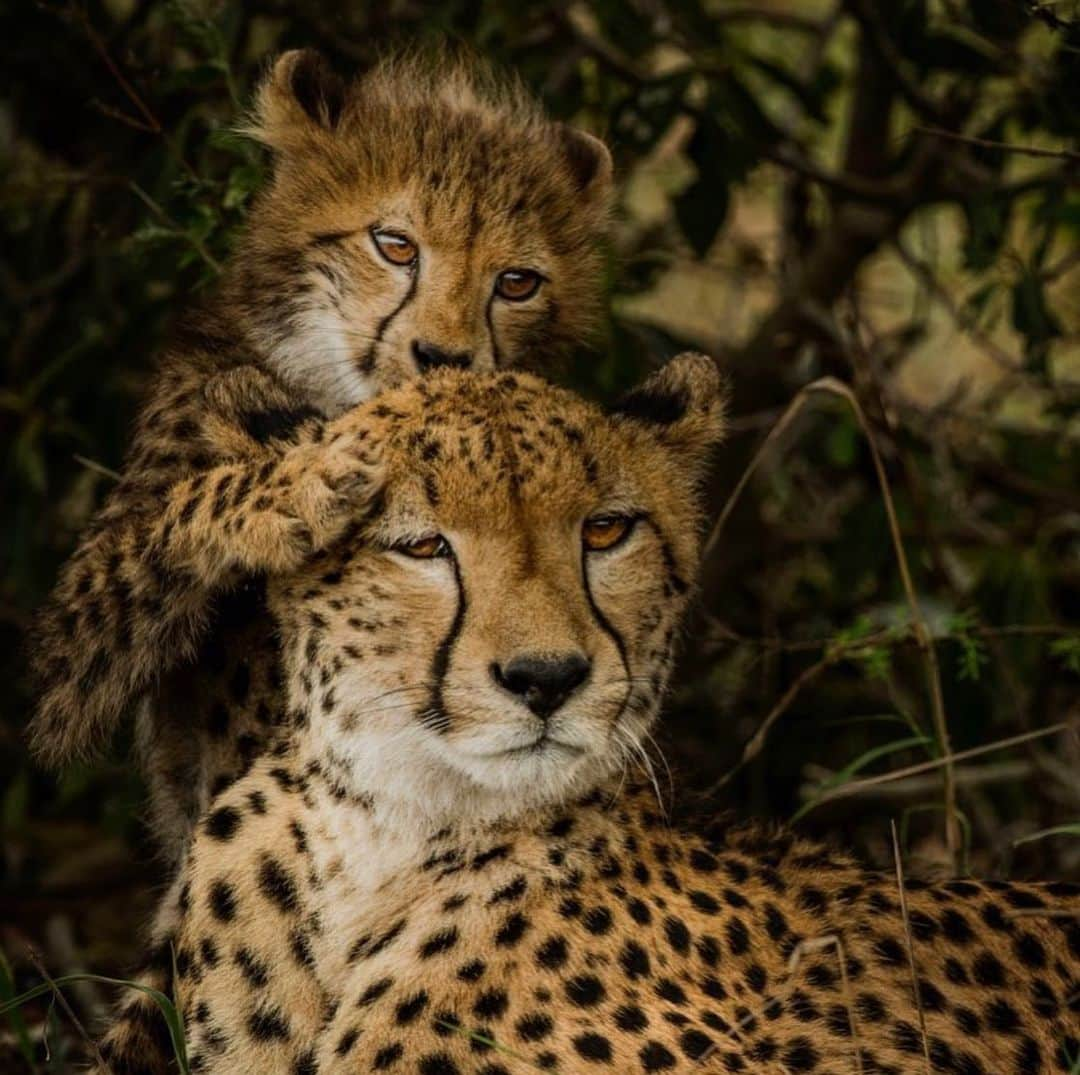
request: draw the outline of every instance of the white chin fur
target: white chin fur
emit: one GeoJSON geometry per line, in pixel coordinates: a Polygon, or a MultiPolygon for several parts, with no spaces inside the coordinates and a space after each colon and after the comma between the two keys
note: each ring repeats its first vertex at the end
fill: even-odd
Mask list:
{"type": "Polygon", "coordinates": [[[349,767],[351,791],[372,794],[382,805],[409,815],[422,814],[425,821],[436,826],[468,818],[480,822],[508,818],[552,807],[578,794],[587,793],[619,764],[612,751],[609,756],[550,747],[520,756],[483,758],[465,753],[417,723],[411,727],[392,731],[365,731],[349,736],[347,743],[337,736],[332,739],[333,752],[349,767]]]}
{"type": "Polygon", "coordinates": [[[298,386],[317,408],[328,417],[333,417],[370,398],[377,392],[372,380],[360,372],[356,358],[363,349],[351,346],[341,317],[333,310],[313,308],[304,314],[302,319],[288,336],[273,343],[268,349],[269,357],[282,376],[289,382],[298,386]]]}

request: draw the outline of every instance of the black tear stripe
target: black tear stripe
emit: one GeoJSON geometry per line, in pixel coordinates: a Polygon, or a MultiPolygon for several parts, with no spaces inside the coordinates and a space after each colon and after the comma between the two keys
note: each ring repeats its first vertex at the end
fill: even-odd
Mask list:
{"type": "Polygon", "coordinates": [[[446,674],[453,650],[462,628],[467,608],[467,600],[457,559],[451,551],[449,558],[452,568],[458,599],[456,612],[449,630],[436,651],[432,661],[431,672],[431,690],[427,710],[421,717],[422,723],[441,735],[449,731],[450,721],[445,708],[443,689],[446,674]]]}
{"type": "Polygon", "coordinates": [[[625,641],[622,636],[615,628],[600,609],[596,602],[592,593],[588,578],[587,561],[587,554],[583,553],[581,563],[582,580],[584,592],[589,606],[597,622],[601,628],[612,640],[616,646],[628,685],[628,692],[617,720],[621,717],[626,705],[633,693],[632,680],[625,641]]]}
{"type": "Polygon", "coordinates": [[[492,308],[495,301],[494,291],[488,301],[485,311],[485,321],[487,326],[492,352],[493,368],[498,369],[502,366],[502,359],[497,342],[496,337],[492,313],[492,308]]]}
{"type": "Polygon", "coordinates": [[[389,326],[414,297],[419,276],[419,265],[417,265],[412,275],[409,287],[401,302],[386,316],[379,323],[371,344],[361,363],[362,372],[369,373],[374,369],[376,357],[376,350],[389,326]]]}
{"type": "Polygon", "coordinates": [[[248,435],[261,444],[265,444],[272,440],[289,440],[298,427],[309,420],[322,418],[319,411],[309,406],[302,405],[293,408],[275,407],[243,412],[238,417],[239,423],[248,435]]]}
{"type": "Polygon", "coordinates": [[[651,516],[643,515],[639,518],[653,531],[660,545],[662,557],[666,573],[666,581],[671,592],[678,595],[685,594],[689,588],[689,585],[679,572],[671,546],[662,530],[651,516]]]}

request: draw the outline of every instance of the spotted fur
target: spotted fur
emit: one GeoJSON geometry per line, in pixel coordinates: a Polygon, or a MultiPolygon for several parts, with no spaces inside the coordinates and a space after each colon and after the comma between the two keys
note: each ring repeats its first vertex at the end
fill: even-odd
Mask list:
{"type": "MultiPolygon", "coordinates": [[[[690,1072],[1024,1075],[1069,1071],[1080,1039],[1080,891],[1068,885],[958,881],[904,887],[838,853],[783,831],[675,824],[665,817],[651,789],[625,779],[657,714],[698,555],[697,480],[722,424],[715,369],[707,359],[677,359],[611,416],[528,377],[449,375],[396,392],[370,407],[372,438],[381,443],[380,511],[291,577],[273,579],[269,601],[281,631],[289,706],[281,740],[214,801],[199,823],[190,858],[173,891],[180,923],[160,944],[176,946],[177,995],[187,1018],[191,1069],[200,1072],[345,1073],[690,1072]],[[521,656],[571,654],[588,661],[589,676],[549,713],[497,673],[521,656]],[[582,524],[598,516],[638,520],[609,551],[586,551],[582,524]],[[435,532],[448,541],[447,555],[418,561],[400,551],[435,532]]],[[[145,1020],[132,1015],[105,1043],[123,1071],[125,1041],[145,1039],[145,1020]]]]}
{"type": "Polygon", "coordinates": [[[98,747],[136,702],[141,702],[138,740],[151,787],[154,826],[172,859],[180,854],[193,818],[224,781],[243,772],[281,715],[261,594],[266,577],[289,571],[338,537],[369,503],[371,457],[347,408],[418,374],[419,350],[485,371],[525,361],[543,339],[545,362],[588,334],[597,309],[600,237],[606,226],[612,162],[600,141],[546,118],[520,87],[452,54],[390,59],[351,84],[338,79],[313,52],[290,52],[278,59],[261,87],[248,128],[272,152],[273,170],[216,296],[187,321],[162,363],[140,416],[123,476],[62,571],[31,650],[40,702],[30,733],[40,757],[57,764],[98,747]],[[525,266],[543,274],[542,287],[529,301],[507,302],[493,291],[500,272],[525,266]],[[374,235],[381,228],[410,236],[418,252],[412,266],[392,265],[380,254],[374,235]]]}

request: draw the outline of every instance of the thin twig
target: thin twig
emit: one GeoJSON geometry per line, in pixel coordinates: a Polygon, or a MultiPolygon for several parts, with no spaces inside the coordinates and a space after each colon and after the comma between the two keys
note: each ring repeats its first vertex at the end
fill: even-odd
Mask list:
{"type": "Polygon", "coordinates": [[[880,11],[872,0],[850,0],[849,7],[864,34],[888,71],[901,95],[916,112],[938,121],[943,119],[943,106],[923,90],[923,86],[906,70],[906,61],[895,44],[881,17],[880,11]]]}
{"type": "MultiPolygon", "coordinates": [[[[161,138],[170,154],[183,169],[194,179],[198,180],[198,175],[192,166],[186,160],[162,124],[110,55],[105,43],[95,29],[83,3],[72,3],[70,7],[92,47],[106,67],[124,94],[133,105],[142,117],[148,132],[161,138]]],[[[130,117],[124,117],[125,122],[131,123],[130,117]]]]}
{"type": "Polygon", "coordinates": [[[122,477],[120,473],[104,465],[77,453],[73,453],[72,458],[87,469],[116,481],[120,481],[122,477]]]}
{"type": "Polygon", "coordinates": [[[133,181],[128,184],[129,188],[154,214],[164,224],[179,238],[189,243],[204,261],[215,273],[220,274],[223,270],[222,264],[211,254],[202,241],[184,230],[153,198],[136,183],[133,181]]]}
{"type": "MultiPolygon", "coordinates": [[[[746,1011],[726,1032],[740,1044],[746,1044],[742,1031],[772,1009],[786,1001],[798,984],[797,973],[805,957],[835,947],[840,965],[842,980],[847,988],[849,981],[845,965],[846,957],[842,942],[838,935],[831,934],[802,940],[793,949],[788,961],[780,988],[763,997],[761,1003],[746,1011]]],[[[862,1071],[861,1049],[854,1028],[853,1012],[849,1010],[853,1029],[853,1038],[856,1043],[856,1057],[860,1075],[862,1071]]],[[[720,1047],[715,1041],[697,1058],[699,1064],[716,1054],[720,1047]]]]}
{"type": "Polygon", "coordinates": [[[1006,919],[1027,918],[1045,918],[1057,920],[1075,919],[1080,917],[1080,908],[1074,910],[1064,909],[1036,908],[1024,908],[1004,911],[1003,915],[1006,919]]]}
{"type": "Polygon", "coordinates": [[[95,1040],[88,1033],[80,1020],[71,1007],[61,989],[49,974],[36,950],[28,945],[27,949],[29,958],[43,979],[50,988],[53,996],[62,1008],[79,1034],[87,1044],[92,1052],[101,1072],[111,1075],[112,1069],[101,1052],[95,1040]]]}
{"type": "Polygon", "coordinates": [[[837,646],[827,652],[823,658],[803,671],[788,688],[762,721],[759,727],[744,748],[741,758],[732,768],[709,787],[705,795],[714,795],[727,785],[736,774],[759,754],[765,744],[769,732],[774,724],[788,709],[802,690],[843,657],[846,647],[837,646]]]}
{"type": "Polygon", "coordinates": [[[111,57],[105,44],[94,27],[84,6],[80,3],[72,4],[72,9],[92,47],[109,71],[125,95],[140,113],[149,129],[155,133],[161,133],[163,129],[162,125],[111,57]]]}
{"type": "Polygon", "coordinates": [[[144,133],[156,134],[160,132],[157,129],[117,108],[111,106],[95,98],[90,104],[104,115],[134,129],[144,133]]]}
{"type": "Polygon", "coordinates": [[[814,804],[814,808],[835,800],[858,794],[870,788],[935,770],[944,766],[952,766],[957,763],[1072,729],[1076,719],[1069,719],[1046,727],[928,761],[909,766],[887,773],[842,785],[823,794],[814,804]]]}
{"type": "Polygon", "coordinates": [[[913,993],[918,1016],[927,1075],[931,1075],[932,1070],[925,1017],[922,1005],[916,965],[913,940],[910,927],[899,844],[895,821],[890,819],[890,825],[899,899],[904,929],[913,993]]]}
{"type": "MultiPolygon", "coordinates": [[[[919,649],[923,655],[934,727],[940,749],[947,758],[951,753],[951,741],[946,718],[939,666],[933,639],[922,613],[910,571],[891,493],[880,454],[865,414],[853,391],[839,380],[821,388],[839,395],[849,402],[862,429],[868,445],[880,488],[902,583],[911,616],[913,632],[919,649]]],[[[950,762],[943,767],[943,783],[947,849],[955,865],[960,848],[960,834],[956,818],[957,806],[954,768],[950,762]]]]}
{"type": "Polygon", "coordinates": [[[826,377],[812,382],[801,389],[759,447],[724,506],[705,545],[703,557],[707,558],[715,550],[721,533],[739,497],[757,468],[768,447],[781,436],[814,393],[824,393],[844,398],[853,411],[868,445],[883,502],[903,588],[911,619],[911,628],[923,659],[935,733],[945,761],[943,772],[943,789],[947,847],[954,864],[959,860],[960,836],[956,815],[957,809],[955,777],[951,762],[952,747],[945,712],[940,673],[934,642],[922,612],[914,586],[894,505],[883,463],[864,411],[851,388],[836,378],[826,377]]]}
{"type": "MultiPolygon", "coordinates": [[[[754,646],[766,651],[796,653],[825,649],[836,644],[836,637],[824,637],[812,639],[790,641],[769,637],[741,635],[724,626],[717,643],[725,643],[754,646]]],[[[1017,637],[1063,637],[1078,634],[1078,628],[1066,625],[1042,624],[1013,624],[1000,626],[973,626],[965,630],[964,634],[986,639],[1017,637]]],[[[910,640],[909,624],[900,624],[881,629],[852,640],[851,647],[871,646],[886,641],[902,645],[910,640]]],[[[939,643],[954,641],[957,637],[956,632],[944,631],[934,635],[934,640],[939,643]]],[[[844,650],[849,648],[845,643],[844,650]]]]}
{"type": "Polygon", "coordinates": [[[789,404],[761,443],[724,505],[713,526],[702,552],[702,561],[708,560],[715,551],[721,534],[728,519],[746,487],[771,445],[778,440],[805,406],[810,395],[822,381],[816,381],[804,387],[789,404]]]}
{"type": "Polygon", "coordinates": [[[807,157],[784,145],[780,145],[774,148],[766,146],[761,151],[761,155],[775,164],[837,192],[858,200],[887,205],[895,205],[909,193],[907,182],[877,180],[848,172],[832,172],[820,166],[807,157]]]}
{"type": "Polygon", "coordinates": [[[973,318],[966,314],[935,275],[930,267],[921,261],[906,247],[898,235],[893,240],[893,246],[902,261],[921,281],[924,285],[945,308],[958,328],[971,337],[992,360],[1009,374],[1016,375],[1022,370],[1023,364],[1022,360],[1000,347],[981,330],[973,318]]]}
{"type": "Polygon", "coordinates": [[[960,133],[937,127],[914,125],[910,130],[977,147],[992,149],[1025,156],[1080,162],[1080,152],[1069,150],[1055,150],[1006,142],[960,133]]]}
{"type": "Polygon", "coordinates": [[[828,26],[828,20],[819,20],[788,11],[772,10],[758,6],[747,5],[742,7],[718,8],[712,12],[712,17],[721,24],[732,24],[740,22],[766,22],[772,25],[812,35],[820,35],[828,26]]]}

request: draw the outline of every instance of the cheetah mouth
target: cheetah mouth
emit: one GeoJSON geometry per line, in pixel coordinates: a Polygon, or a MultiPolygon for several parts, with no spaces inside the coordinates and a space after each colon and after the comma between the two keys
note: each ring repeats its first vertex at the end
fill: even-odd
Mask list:
{"type": "Polygon", "coordinates": [[[575,757],[586,753],[583,747],[550,737],[546,733],[540,735],[530,743],[517,747],[474,755],[485,760],[506,759],[534,757],[550,748],[551,752],[561,752],[575,757]]]}

